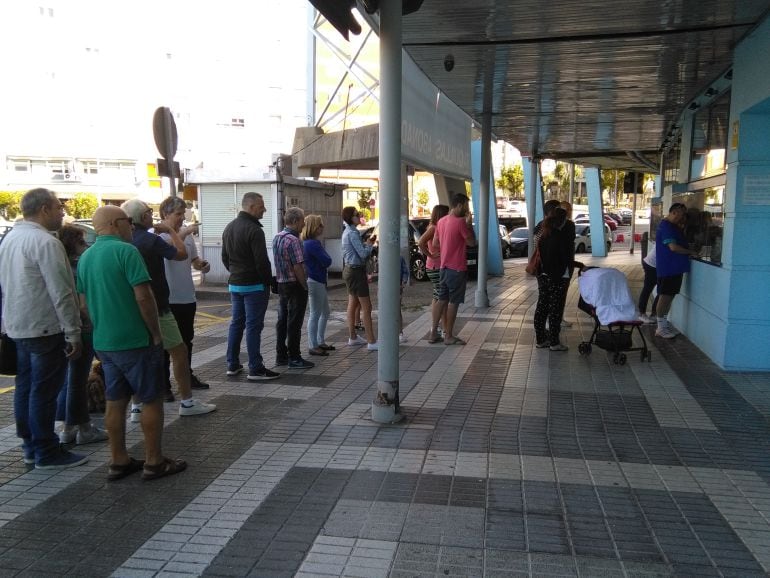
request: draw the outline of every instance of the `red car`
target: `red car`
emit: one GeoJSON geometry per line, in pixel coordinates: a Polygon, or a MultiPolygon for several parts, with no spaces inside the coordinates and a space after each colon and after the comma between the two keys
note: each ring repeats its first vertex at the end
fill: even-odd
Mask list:
{"type": "Polygon", "coordinates": [[[611,231],[615,231],[618,227],[618,223],[611,217],[610,217],[607,213],[603,214],[603,219],[605,223],[609,226],[611,231]]]}

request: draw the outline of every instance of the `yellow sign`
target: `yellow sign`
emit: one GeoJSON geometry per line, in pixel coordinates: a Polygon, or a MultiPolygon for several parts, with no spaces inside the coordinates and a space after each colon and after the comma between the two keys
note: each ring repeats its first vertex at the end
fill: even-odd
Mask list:
{"type": "Polygon", "coordinates": [[[731,138],[731,147],[734,151],[738,148],[739,138],[739,121],[737,120],[732,123],[731,138]]]}

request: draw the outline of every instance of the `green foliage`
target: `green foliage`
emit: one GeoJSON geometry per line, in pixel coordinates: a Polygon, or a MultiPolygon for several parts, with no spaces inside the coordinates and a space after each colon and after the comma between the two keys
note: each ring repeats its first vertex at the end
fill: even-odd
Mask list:
{"type": "Polygon", "coordinates": [[[362,210],[366,209],[368,212],[369,206],[369,202],[372,197],[372,191],[368,190],[360,190],[358,193],[358,198],[357,200],[359,208],[362,210]]]}
{"type": "Polygon", "coordinates": [[[20,202],[24,193],[19,191],[0,191],[0,215],[9,220],[15,220],[20,214],[20,202]]]}
{"type": "Polygon", "coordinates": [[[615,191],[616,182],[618,188],[617,192],[623,194],[623,181],[625,177],[625,171],[617,170],[604,169],[600,171],[601,189],[603,191],[615,191]]]}
{"type": "Polygon", "coordinates": [[[91,218],[96,210],[100,206],[96,196],[90,193],[82,192],[74,194],[73,198],[65,202],[65,209],[67,214],[77,219],[86,219],[91,218]]]}
{"type": "Polygon", "coordinates": [[[523,199],[524,183],[524,178],[523,167],[520,165],[515,165],[511,167],[502,167],[500,176],[495,183],[497,188],[511,196],[518,199],[523,199]]]}
{"type": "Polygon", "coordinates": [[[420,189],[416,194],[416,201],[418,205],[422,207],[426,207],[429,201],[429,192],[425,189],[420,189]]]}

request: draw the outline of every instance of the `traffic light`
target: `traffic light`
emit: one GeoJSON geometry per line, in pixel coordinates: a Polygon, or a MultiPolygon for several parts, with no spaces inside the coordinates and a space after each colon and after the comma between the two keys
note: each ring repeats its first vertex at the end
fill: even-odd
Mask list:
{"type": "Polygon", "coordinates": [[[311,4],[325,17],[327,21],[335,27],[347,41],[350,33],[357,35],[361,32],[361,27],[353,15],[352,10],[356,5],[355,0],[310,0],[311,4]]]}

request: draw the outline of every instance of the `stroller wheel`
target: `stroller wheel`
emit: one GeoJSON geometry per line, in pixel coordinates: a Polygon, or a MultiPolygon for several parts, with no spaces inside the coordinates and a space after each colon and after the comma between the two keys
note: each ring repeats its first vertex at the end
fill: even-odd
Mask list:
{"type": "Polygon", "coordinates": [[[620,353],[618,356],[618,363],[621,365],[625,365],[627,360],[627,358],[625,354],[624,353],[620,353]]]}
{"type": "Polygon", "coordinates": [[[580,355],[586,356],[590,355],[592,350],[591,345],[590,343],[586,342],[581,342],[578,347],[578,351],[580,355]]]}

